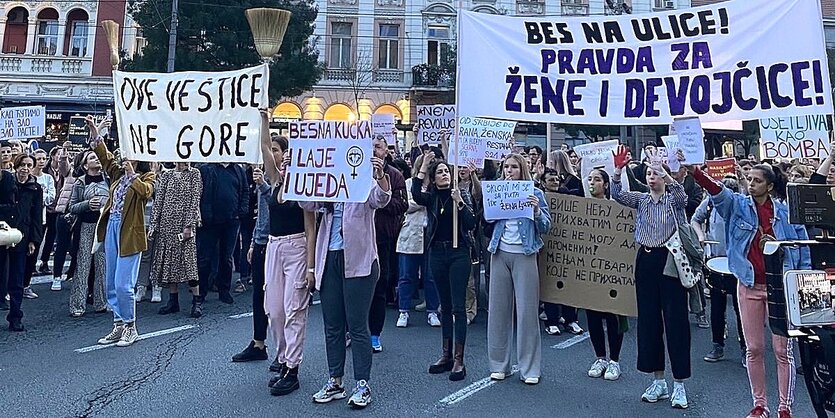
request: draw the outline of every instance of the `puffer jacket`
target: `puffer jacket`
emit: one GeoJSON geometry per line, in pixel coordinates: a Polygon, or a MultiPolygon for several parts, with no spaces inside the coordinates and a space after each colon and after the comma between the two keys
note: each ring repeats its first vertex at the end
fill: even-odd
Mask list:
{"type": "Polygon", "coordinates": [[[64,179],[64,183],[60,191],[56,200],[55,208],[55,212],[63,214],[68,213],[68,208],[72,194],[75,183],[78,181],[76,177],[68,176],[64,179]]]}
{"type": "Polygon", "coordinates": [[[30,176],[28,180],[24,183],[16,183],[17,193],[16,207],[18,215],[14,227],[20,230],[23,235],[23,239],[20,244],[25,246],[32,242],[37,248],[43,240],[43,226],[41,219],[44,208],[43,203],[43,192],[42,188],[34,176],[30,176]]]}
{"type": "Polygon", "coordinates": [[[417,204],[414,200],[411,191],[411,184],[413,178],[405,180],[408,197],[408,208],[406,212],[404,221],[397,241],[396,252],[400,254],[423,254],[424,248],[424,230],[427,225],[427,215],[425,207],[417,204]]]}

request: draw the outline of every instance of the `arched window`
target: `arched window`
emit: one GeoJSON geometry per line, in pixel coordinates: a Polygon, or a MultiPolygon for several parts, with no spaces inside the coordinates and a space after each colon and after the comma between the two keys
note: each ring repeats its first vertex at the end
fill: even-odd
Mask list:
{"type": "Polygon", "coordinates": [[[340,103],[336,103],[329,106],[325,112],[324,116],[324,120],[329,121],[349,121],[353,122],[358,118],[351,108],[344,104],[340,103]]]}
{"type": "Polygon", "coordinates": [[[393,114],[396,121],[402,121],[403,118],[400,109],[393,105],[389,104],[383,104],[375,110],[374,114],[393,114]]]}
{"type": "Polygon", "coordinates": [[[55,9],[47,8],[40,11],[37,16],[37,30],[36,55],[56,55],[59,41],[58,34],[58,13],[55,9]]]}
{"type": "Polygon", "coordinates": [[[28,32],[28,21],[29,15],[28,10],[24,7],[19,6],[10,10],[6,17],[6,22],[4,30],[5,34],[1,52],[11,54],[25,54],[28,32]]]}
{"type": "Polygon", "coordinates": [[[84,57],[87,55],[88,35],[89,34],[88,21],[89,17],[86,11],[81,9],[74,9],[68,14],[66,35],[64,41],[64,50],[68,56],[79,57],[84,57]]]}
{"type": "Polygon", "coordinates": [[[300,107],[296,104],[292,102],[284,102],[277,105],[273,111],[272,117],[284,120],[301,120],[302,116],[302,112],[300,107]]]}

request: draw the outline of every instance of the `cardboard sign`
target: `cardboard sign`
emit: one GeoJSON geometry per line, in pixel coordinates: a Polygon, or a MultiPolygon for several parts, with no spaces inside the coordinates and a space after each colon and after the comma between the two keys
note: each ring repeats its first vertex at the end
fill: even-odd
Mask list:
{"type": "Polygon", "coordinates": [[[289,144],[290,162],[285,177],[283,195],[286,200],[300,201],[351,202],[366,202],[374,184],[371,160],[373,153],[373,138],[371,121],[348,122],[336,121],[303,121],[289,123],[289,144]]]}
{"type": "MultiPolygon", "coordinates": [[[[514,122],[494,120],[481,118],[461,117],[459,121],[458,134],[458,158],[457,163],[462,166],[472,164],[478,168],[484,167],[484,159],[500,161],[507,155],[512,152],[513,133],[516,123],[514,122]]],[[[455,151],[455,136],[450,147],[451,151],[455,151]]],[[[451,162],[455,163],[454,158],[451,162]]]]}
{"type": "Polygon", "coordinates": [[[124,157],[132,160],[166,162],[201,162],[260,163],[261,109],[269,106],[267,65],[262,65],[242,70],[223,72],[139,73],[113,71],[116,116],[120,148],[124,157]]]}
{"type": "MultiPolygon", "coordinates": [[[[832,114],[833,110],[824,29],[819,1],[805,0],[732,0],[695,7],[684,7],[654,12],[616,15],[602,14],[579,16],[514,16],[462,11],[458,18],[458,52],[459,90],[459,111],[463,114],[542,123],[609,125],[661,125],[679,117],[698,117],[705,122],[744,120],[812,114],[832,114]]],[[[603,1],[583,2],[598,5],[603,1]]]]}
{"type": "Polygon", "coordinates": [[[634,240],[635,211],[607,199],[593,199],[553,193],[546,193],[552,220],[551,230],[547,234],[543,234],[544,246],[539,255],[540,283],[540,299],[548,302],[628,316],[637,316],[635,285],[635,260],[638,247],[634,240]]]}
{"type": "Polygon", "coordinates": [[[725,158],[706,161],[707,169],[708,174],[714,179],[721,182],[727,174],[736,174],[736,165],[737,163],[735,158],[725,158]]]}
{"type": "Polygon", "coordinates": [[[699,118],[681,118],[673,121],[669,134],[678,136],[678,144],[684,154],[685,160],[682,162],[689,165],[703,164],[705,159],[704,133],[699,118]]]}
{"type": "Polygon", "coordinates": [[[388,114],[384,113],[382,114],[378,114],[372,115],[371,120],[373,127],[373,134],[376,138],[378,135],[385,138],[387,145],[396,145],[396,139],[397,131],[395,127],[395,118],[393,114],[388,114]]]}
{"type": "Polygon", "coordinates": [[[25,106],[23,107],[11,107],[0,109],[0,140],[22,140],[32,138],[39,138],[45,135],[45,126],[46,112],[44,106],[25,106]]]}
{"type": "Polygon", "coordinates": [[[434,145],[440,143],[442,132],[454,133],[456,126],[456,110],[455,105],[421,105],[417,106],[418,120],[418,128],[417,137],[418,145],[429,144],[434,145]]]}
{"type": "Polygon", "coordinates": [[[494,220],[524,218],[533,219],[533,207],[529,201],[529,196],[534,194],[534,188],[533,181],[486,181],[481,183],[482,188],[484,211],[484,216],[487,221],[494,220]]]}
{"type": "Polygon", "coordinates": [[[761,142],[761,154],[763,159],[774,159],[778,158],[786,160],[798,158],[828,158],[830,148],[827,115],[807,115],[805,116],[759,119],[761,142]]]}

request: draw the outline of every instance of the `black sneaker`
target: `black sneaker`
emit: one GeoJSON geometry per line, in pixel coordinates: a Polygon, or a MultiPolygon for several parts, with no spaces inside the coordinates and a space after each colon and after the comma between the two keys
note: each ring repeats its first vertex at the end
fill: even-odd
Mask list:
{"type": "Polygon", "coordinates": [[[716,362],[721,361],[724,357],[724,346],[714,343],[712,351],[707,354],[703,359],[707,362],[716,362]]]}
{"type": "Polygon", "coordinates": [[[234,300],[230,293],[228,291],[219,293],[219,299],[222,303],[229,304],[233,304],[234,300]]]}
{"type": "Polygon", "coordinates": [[[25,331],[25,329],[21,321],[19,320],[13,320],[9,322],[9,330],[13,332],[21,332],[25,331]]]}
{"type": "Polygon", "coordinates": [[[282,374],[286,371],[286,366],[285,364],[280,362],[278,356],[276,356],[276,357],[269,367],[269,371],[282,374]]]}
{"type": "Polygon", "coordinates": [[[270,393],[274,396],[283,396],[291,393],[299,388],[298,371],[298,367],[294,368],[288,368],[286,372],[281,379],[276,382],[271,388],[270,393]]]}
{"type": "Polygon", "coordinates": [[[42,261],[39,268],[38,267],[38,272],[44,275],[49,274],[51,273],[51,269],[49,267],[47,263],[42,261]]]}
{"type": "Polygon", "coordinates": [[[254,344],[254,342],[250,342],[249,346],[241,352],[237,354],[232,357],[232,362],[245,362],[263,360],[267,360],[268,358],[266,348],[257,348],[254,344]]]}

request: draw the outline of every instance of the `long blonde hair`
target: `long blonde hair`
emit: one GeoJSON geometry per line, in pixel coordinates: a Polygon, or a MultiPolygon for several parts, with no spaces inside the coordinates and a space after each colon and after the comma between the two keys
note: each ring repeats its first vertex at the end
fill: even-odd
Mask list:
{"type": "Polygon", "coordinates": [[[548,164],[552,166],[548,168],[551,168],[558,172],[560,176],[565,176],[566,174],[570,174],[576,177],[577,175],[576,171],[571,163],[570,158],[567,152],[562,150],[551,151],[551,157],[548,164]]]}
{"type": "Polygon", "coordinates": [[[521,155],[517,153],[511,153],[504,158],[500,168],[501,172],[501,176],[503,179],[504,173],[503,173],[505,162],[510,159],[514,159],[520,167],[521,176],[521,180],[532,180],[531,170],[530,169],[528,160],[521,155]]]}

